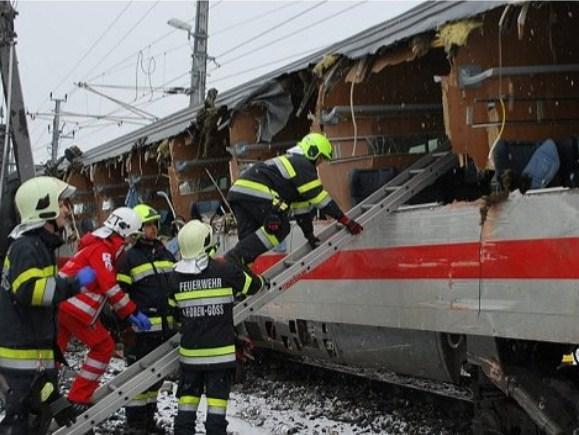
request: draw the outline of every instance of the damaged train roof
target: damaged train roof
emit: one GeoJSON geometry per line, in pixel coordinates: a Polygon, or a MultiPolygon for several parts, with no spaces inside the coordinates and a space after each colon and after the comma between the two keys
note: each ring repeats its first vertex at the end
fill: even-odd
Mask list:
{"type": "MultiPolygon", "coordinates": [[[[226,91],[218,97],[216,103],[220,105],[225,105],[231,110],[239,109],[242,105],[265,92],[271,92],[271,82],[280,77],[306,68],[320,61],[327,54],[337,54],[353,59],[376,53],[379,49],[391,46],[399,42],[426,32],[433,31],[447,23],[475,16],[508,3],[508,1],[430,1],[421,4],[394,18],[388,20],[291,63],[226,91]]],[[[202,105],[195,108],[186,108],[141,128],[89,150],[84,154],[83,163],[89,165],[125,154],[133,148],[149,145],[184,132],[195,118],[202,105]]]]}

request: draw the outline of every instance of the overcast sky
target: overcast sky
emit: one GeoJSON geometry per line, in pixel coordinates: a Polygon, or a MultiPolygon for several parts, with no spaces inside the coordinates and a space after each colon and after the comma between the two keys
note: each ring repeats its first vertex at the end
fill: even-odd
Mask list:
{"type": "MultiPolygon", "coordinates": [[[[115,116],[134,118],[133,114],[107,99],[75,86],[74,82],[87,82],[93,85],[120,86],[128,89],[102,87],[94,88],[116,99],[133,104],[154,116],[163,117],[186,107],[189,101],[188,95],[166,95],[160,88],[190,86],[191,51],[186,32],[168,27],[167,20],[176,18],[193,23],[196,1],[19,1],[15,3],[19,14],[16,19],[17,51],[26,107],[29,112],[51,114],[55,106],[48,96],[62,99],[66,93],[69,99],[62,106],[62,110],[70,113],[99,115],[114,112],[115,116]]],[[[208,63],[207,88],[215,87],[221,92],[265,73],[399,14],[419,3],[415,1],[299,1],[295,2],[212,0],[210,4],[208,54],[215,57],[217,63],[208,63]]],[[[140,127],[126,121],[119,127],[116,122],[68,116],[63,119],[65,134],[75,133],[74,139],[62,139],[60,150],[74,143],[85,151],[140,127]]],[[[42,115],[28,120],[35,162],[44,162],[47,158],[52,135],[48,131],[51,116],[42,115]]],[[[148,123],[143,119],[129,122],[148,123]]]]}

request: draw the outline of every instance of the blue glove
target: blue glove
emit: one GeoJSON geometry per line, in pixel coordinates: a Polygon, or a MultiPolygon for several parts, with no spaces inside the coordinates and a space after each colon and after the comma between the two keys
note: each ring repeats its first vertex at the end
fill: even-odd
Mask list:
{"type": "Polygon", "coordinates": [[[91,284],[95,281],[96,277],[96,272],[89,266],[87,266],[83,268],[76,274],[76,278],[81,287],[84,287],[91,284]]]}
{"type": "Polygon", "coordinates": [[[138,311],[134,314],[129,316],[128,318],[132,325],[136,327],[141,331],[149,331],[152,325],[148,317],[146,315],[139,311],[138,311]]]}

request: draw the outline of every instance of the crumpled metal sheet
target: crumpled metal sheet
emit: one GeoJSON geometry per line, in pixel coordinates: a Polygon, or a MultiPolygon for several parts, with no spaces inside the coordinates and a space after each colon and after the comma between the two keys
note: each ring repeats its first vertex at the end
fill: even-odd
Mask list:
{"type": "Polygon", "coordinates": [[[270,81],[261,86],[233,107],[234,112],[246,107],[265,107],[265,115],[259,122],[259,127],[256,139],[257,143],[263,142],[268,143],[272,141],[273,137],[284,128],[287,123],[294,108],[289,92],[277,81],[270,81]]]}

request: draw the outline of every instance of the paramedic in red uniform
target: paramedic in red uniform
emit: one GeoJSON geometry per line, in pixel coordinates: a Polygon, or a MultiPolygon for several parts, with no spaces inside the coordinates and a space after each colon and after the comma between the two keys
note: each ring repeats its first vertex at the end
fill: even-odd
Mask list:
{"type": "Polygon", "coordinates": [[[84,236],[81,240],[78,251],[63,267],[60,273],[64,276],[74,276],[82,267],[91,266],[96,272],[96,283],[82,288],[81,293],[60,303],[58,325],[58,344],[61,350],[65,350],[72,335],[88,346],[89,351],[85,361],[72,385],[68,398],[73,403],[79,414],[85,411],[91,404],[92,396],[99,384],[99,379],[106,370],[114,350],[114,341],[99,319],[99,315],[105,303],[109,303],[121,319],[128,318],[132,324],[143,330],[149,329],[151,325],[147,317],[138,311],[136,306],[117,284],[117,274],[114,264],[130,237],[138,233],[141,227],[141,220],[131,208],[121,207],[113,211],[102,227],[84,236]]]}

